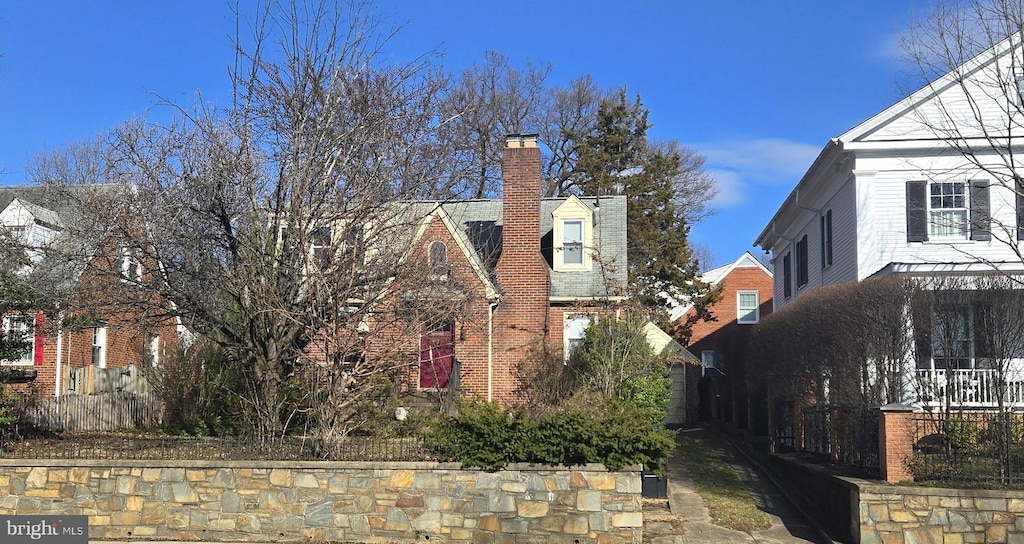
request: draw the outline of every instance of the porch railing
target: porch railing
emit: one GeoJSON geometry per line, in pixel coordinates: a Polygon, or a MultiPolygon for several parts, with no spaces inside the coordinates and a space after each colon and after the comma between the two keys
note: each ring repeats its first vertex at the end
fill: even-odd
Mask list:
{"type": "Polygon", "coordinates": [[[992,369],[961,369],[952,370],[939,369],[935,370],[917,370],[918,401],[925,406],[944,406],[947,402],[952,406],[990,408],[998,406],[998,394],[1001,388],[1003,392],[1003,402],[1005,407],[1024,407],[1024,377],[1014,373],[1005,373],[1001,387],[998,372],[992,369]]]}

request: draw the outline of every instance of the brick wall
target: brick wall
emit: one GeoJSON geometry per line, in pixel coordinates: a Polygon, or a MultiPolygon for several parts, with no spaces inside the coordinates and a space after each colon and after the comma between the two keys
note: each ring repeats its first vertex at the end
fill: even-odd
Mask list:
{"type": "MultiPolygon", "coordinates": [[[[764,318],[772,312],[772,278],[759,268],[735,267],[720,283],[723,289],[721,300],[710,308],[716,320],[694,323],[688,349],[699,359],[703,350],[721,352],[725,375],[716,377],[724,383],[716,383],[714,395],[720,399],[700,399],[698,386],[702,373],[699,367],[688,368],[686,372],[686,420],[691,423],[696,421],[702,403],[705,417],[727,420],[742,428],[751,428],[752,424],[746,414],[751,412],[749,388],[745,378],[747,366],[757,364],[756,359],[748,356],[745,348],[754,325],[737,323],[739,291],[759,291],[759,320],[764,318]]],[[[691,310],[682,320],[693,314],[691,310]]]]}
{"type": "Polygon", "coordinates": [[[437,463],[205,462],[143,461],[76,461],[74,466],[45,460],[0,460],[0,515],[89,515],[90,539],[161,540],[283,541],[300,540],[418,542],[429,540],[469,543],[528,542],[625,544],[642,541],[641,476],[639,470],[612,473],[597,465],[567,468],[517,466],[501,472],[468,471],[437,463]]]}
{"type": "MultiPolygon", "coordinates": [[[[494,314],[495,337],[493,378],[495,399],[505,402],[513,402],[517,397],[516,390],[520,384],[518,375],[522,372],[528,372],[529,353],[541,344],[553,328],[549,320],[549,269],[541,254],[540,241],[540,199],[541,159],[540,150],[533,141],[532,147],[506,147],[502,162],[503,180],[502,252],[495,273],[504,295],[494,314]]],[[[509,145],[520,145],[513,137],[509,145]]]]}

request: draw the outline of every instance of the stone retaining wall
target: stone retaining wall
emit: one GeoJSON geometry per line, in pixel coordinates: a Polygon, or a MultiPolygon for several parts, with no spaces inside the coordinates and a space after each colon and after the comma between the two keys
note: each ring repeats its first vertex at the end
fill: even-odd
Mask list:
{"type": "Polygon", "coordinates": [[[0,504],[0,515],[58,514],[90,516],[90,539],[147,539],[276,541],[312,539],[340,541],[435,541],[483,544],[524,543],[638,543],[642,541],[641,474],[639,469],[612,473],[597,465],[567,468],[517,466],[495,473],[460,469],[458,465],[433,463],[118,461],[37,461],[0,459],[0,504]]]}
{"type": "Polygon", "coordinates": [[[953,489],[881,485],[859,482],[860,544],[868,544],[898,542],[973,543],[1024,543],[1024,492],[1012,491],[953,489]]]}

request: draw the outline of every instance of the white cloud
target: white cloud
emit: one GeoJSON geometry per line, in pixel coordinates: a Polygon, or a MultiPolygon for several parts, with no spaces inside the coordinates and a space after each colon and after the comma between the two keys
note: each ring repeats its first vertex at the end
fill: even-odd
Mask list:
{"type": "Polygon", "coordinates": [[[795,185],[796,181],[804,174],[821,150],[821,146],[781,139],[768,138],[749,140],[733,140],[714,142],[693,146],[706,156],[709,164],[713,168],[722,168],[732,170],[742,174],[745,179],[763,183],[785,183],[795,185]]]}
{"type": "Polygon", "coordinates": [[[688,146],[707,157],[707,171],[715,178],[720,193],[713,202],[714,207],[721,209],[740,206],[748,202],[747,196],[755,185],[779,187],[794,187],[820,152],[820,146],[776,138],[762,138],[747,140],[721,140],[688,146]]]}
{"type": "Polygon", "coordinates": [[[710,169],[706,171],[715,180],[715,184],[718,192],[710,204],[714,208],[724,208],[733,207],[742,204],[747,200],[745,196],[744,184],[740,176],[737,172],[726,170],[710,169]]]}

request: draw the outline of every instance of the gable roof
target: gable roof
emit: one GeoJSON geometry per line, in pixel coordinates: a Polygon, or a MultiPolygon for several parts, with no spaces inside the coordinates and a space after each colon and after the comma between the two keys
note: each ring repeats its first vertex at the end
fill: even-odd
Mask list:
{"type": "MultiPolygon", "coordinates": [[[[736,260],[726,265],[721,266],[701,274],[700,280],[711,285],[717,285],[722,281],[737,268],[755,268],[759,269],[769,278],[773,277],[773,273],[758,260],[747,250],[736,260]]],[[[690,311],[693,307],[692,303],[674,305],[669,311],[669,317],[671,321],[675,321],[690,311]]]]}
{"type": "MultiPolygon", "coordinates": [[[[929,82],[899,101],[848,130],[837,138],[848,149],[856,149],[860,143],[884,142],[895,142],[915,140],[927,145],[943,144],[948,137],[967,136],[983,136],[980,131],[976,134],[965,134],[964,129],[979,128],[965,125],[975,113],[962,118],[958,116],[956,126],[948,127],[952,131],[946,137],[935,133],[943,128],[934,124],[927,128],[922,121],[937,114],[942,118],[955,114],[955,109],[943,112],[938,110],[958,107],[957,102],[965,100],[968,92],[973,102],[972,108],[977,108],[976,114],[984,116],[988,112],[1005,113],[1005,110],[993,110],[988,102],[1008,98],[1007,92],[1016,93],[1016,82],[1012,73],[1007,73],[1002,63],[1012,54],[1020,54],[1022,47],[1020,36],[1013,34],[941,76],[929,82]],[[998,85],[1011,84],[1015,86],[1013,92],[1003,88],[991,89],[992,81],[998,85]]],[[[997,128],[1006,124],[1000,123],[986,128],[997,128]]]]}
{"type": "Polygon", "coordinates": [[[777,229],[778,225],[786,226],[801,209],[802,198],[821,190],[832,180],[829,167],[844,160],[844,154],[849,151],[873,150],[891,153],[904,149],[927,150],[941,150],[950,148],[949,140],[966,135],[965,146],[976,140],[985,145],[991,145],[992,134],[983,138],[984,130],[996,125],[978,123],[970,112],[958,117],[956,125],[943,128],[943,119],[948,126],[949,115],[955,115],[955,111],[944,110],[965,99],[965,88],[971,89],[971,97],[979,101],[971,105],[984,118],[987,114],[1007,112],[998,108],[997,100],[1008,98],[1003,90],[993,91],[978,82],[1002,74],[1002,62],[1012,54],[1020,54],[1023,45],[1019,36],[1012,35],[992,47],[981,52],[960,66],[956,67],[883,110],[829,141],[755,240],[754,245],[769,250],[784,236],[777,229]]]}
{"type": "Polygon", "coordinates": [[[694,355],[670,335],[652,322],[648,321],[644,325],[643,329],[646,340],[656,354],[668,358],[670,363],[687,363],[691,364],[702,365],[701,360],[694,355]]]}

